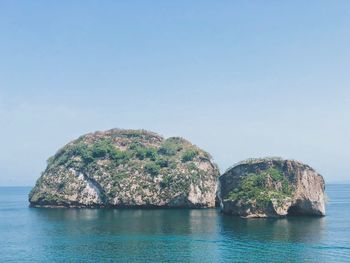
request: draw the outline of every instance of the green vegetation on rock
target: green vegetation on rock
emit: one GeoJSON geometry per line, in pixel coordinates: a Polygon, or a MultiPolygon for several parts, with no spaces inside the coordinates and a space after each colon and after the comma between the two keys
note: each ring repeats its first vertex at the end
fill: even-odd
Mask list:
{"type": "Polygon", "coordinates": [[[156,160],[156,164],[163,168],[166,167],[170,166],[169,165],[169,159],[164,158],[160,157],[156,160]]]}
{"type": "Polygon", "coordinates": [[[145,171],[150,174],[154,176],[155,175],[159,174],[160,168],[161,167],[157,164],[153,162],[149,162],[151,163],[147,163],[144,168],[145,168],[145,171]]]}
{"type": "Polygon", "coordinates": [[[192,161],[197,154],[197,151],[193,149],[189,149],[185,151],[182,155],[182,162],[185,162],[192,161]]]}
{"type": "Polygon", "coordinates": [[[82,141],[78,141],[74,144],[68,145],[62,149],[53,157],[48,160],[48,166],[61,165],[69,165],[72,161],[72,157],[79,157],[83,160],[82,166],[86,166],[97,161],[99,159],[111,159],[119,164],[123,162],[128,155],[115,147],[111,139],[101,139],[96,141],[90,145],[82,141]]]}
{"type": "Polygon", "coordinates": [[[293,188],[291,183],[288,180],[278,169],[270,167],[266,170],[258,173],[249,173],[244,176],[241,181],[238,187],[234,189],[229,193],[228,198],[229,200],[236,201],[242,200],[242,201],[250,203],[256,203],[257,207],[263,208],[267,206],[269,202],[273,199],[280,203],[287,198],[291,197],[293,192],[293,188]]]}
{"type": "Polygon", "coordinates": [[[166,140],[162,143],[162,144],[158,151],[159,154],[169,156],[176,155],[179,150],[180,152],[183,148],[183,147],[180,140],[177,138],[170,138],[166,140]]]}

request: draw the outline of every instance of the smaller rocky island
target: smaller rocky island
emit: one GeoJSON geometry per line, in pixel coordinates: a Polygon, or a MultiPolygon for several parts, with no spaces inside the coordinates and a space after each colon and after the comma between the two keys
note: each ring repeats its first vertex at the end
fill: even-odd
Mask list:
{"type": "Polygon", "coordinates": [[[241,162],[234,166],[219,177],[219,193],[220,205],[223,213],[245,217],[279,217],[299,215],[321,216],[325,215],[325,195],[324,193],[325,185],[323,177],[308,165],[292,160],[286,160],[279,158],[263,158],[261,159],[251,159],[241,162]]]}

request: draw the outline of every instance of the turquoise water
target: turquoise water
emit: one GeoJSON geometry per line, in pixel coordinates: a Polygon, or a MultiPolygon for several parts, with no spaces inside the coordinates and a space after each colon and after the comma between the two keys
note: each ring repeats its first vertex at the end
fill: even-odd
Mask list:
{"type": "Polygon", "coordinates": [[[0,188],[0,262],[350,262],[350,185],[329,185],[326,190],[330,200],[327,207],[327,216],[323,218],[255,219],[244,219],[221,215],[217,209],[190,210],[178,209],[174,210],[158,209],[147,210],[131,209],[116,210],[80,209],[40,209],[28,208],[27,197],[30,188],[0,188]]]}

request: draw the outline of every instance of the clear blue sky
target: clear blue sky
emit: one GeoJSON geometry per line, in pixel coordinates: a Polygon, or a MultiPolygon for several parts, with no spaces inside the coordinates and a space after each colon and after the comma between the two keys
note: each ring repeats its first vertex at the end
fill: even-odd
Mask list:
{"type": "Polygon", "coordinates": [[[300,160],[316,168],[329,182],[350,180],[349,162],[350,154],[350,1],[148,1],[0,1],[0,185],[32,185],[45,167],[46,159],[67,142],[91,131],[119,128],[149,129],[165,136],[182,136],[210,152],[223,171],[234,163],[248,157],[279,156],[300,160]]]}

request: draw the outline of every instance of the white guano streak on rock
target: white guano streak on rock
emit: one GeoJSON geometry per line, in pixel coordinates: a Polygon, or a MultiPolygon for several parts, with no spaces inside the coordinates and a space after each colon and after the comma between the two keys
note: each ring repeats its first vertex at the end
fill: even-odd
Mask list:
{"type": "Polygon", "coordinates": [[[79,173],[73,169],[70,169],[70,171],[74,173],[81,182],[85,183],[85,187],[81,194],[83,196],[87,196],[86,198],[82,198],[81,202],[82,201],[85,204],[97,204],[102,202],[100,201],[102,201],[100,197],[101,195],[100,191],[96,185],[86,176],[82,173],[79,173]]]}
{"type": "Polygon", "coordinates": [[[201,202],[202,197],[202,193],[199,187],[198,186],[194,186],[192,183],[190,186],[190,191],[188,197],[188,199],[191,203],[196,204],[201,202]]]}

